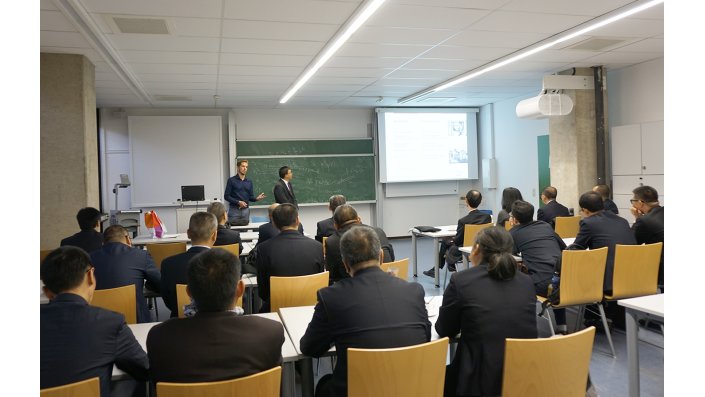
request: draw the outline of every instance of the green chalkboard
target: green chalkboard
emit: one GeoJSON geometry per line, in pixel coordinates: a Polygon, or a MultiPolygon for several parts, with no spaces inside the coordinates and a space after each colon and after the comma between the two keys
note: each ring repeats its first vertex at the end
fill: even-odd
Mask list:
{"type": "MultiPolygon", "coordinates": [[[[331,195],[338,194],[344,194],[348,201],[372,201],[376,200],[375,189],[375,174],[374,155],[350,155],[346,156],[288,157],[248,158],[248,170],[247,177],[253,181],[255,195],[264,192],[267,197],[255,205],[267,205],[273,203],[273,187],[279,178],[278,169],[282,166],[286,165],[292,168],[294,177],[291,182],[299,204],[310,203],[327,203],[331,195]]],[[[238,142],[238,151],[240,147],[238,142]]]]}
{"type": "Polygon", "coordinates": [[[276,141],[237,141],[237,154],[239,158],[246,158],[249,156],[271,156],[294,155],[324,155],[347,154],[369,154],[373,153],[373,141],[370,139],[343,139],[339,140],[298,140],[276,141]]]}

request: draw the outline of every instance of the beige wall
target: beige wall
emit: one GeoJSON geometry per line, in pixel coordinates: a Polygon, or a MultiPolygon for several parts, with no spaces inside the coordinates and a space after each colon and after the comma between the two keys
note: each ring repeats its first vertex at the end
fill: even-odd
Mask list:
{"type": "Polygon", "coordinates": [[[94,67],[83,55],[41,53],[40,62],[41,85],[40,164],[40,249],[48,249],[58,247],[61,239],[78,231],[75,215],[80,208],[87,206],[99,207],[99,179],[95,92],[94,83],[94,67]]]}

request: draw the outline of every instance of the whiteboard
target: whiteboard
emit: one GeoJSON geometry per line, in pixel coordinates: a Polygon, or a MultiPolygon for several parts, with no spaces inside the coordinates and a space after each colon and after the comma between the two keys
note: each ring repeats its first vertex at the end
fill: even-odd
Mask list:
{"type": "Polygon", "coordinates": [[[205,197],[207,201],[217,197],[222,197],[224,192],[224,172],[223,149],[222,120],[221,116],[128,116],[128,125],[131,157],[132,207],[177,206],[177,200],[181,198],[181,185],[204,185],[205,197]]]}

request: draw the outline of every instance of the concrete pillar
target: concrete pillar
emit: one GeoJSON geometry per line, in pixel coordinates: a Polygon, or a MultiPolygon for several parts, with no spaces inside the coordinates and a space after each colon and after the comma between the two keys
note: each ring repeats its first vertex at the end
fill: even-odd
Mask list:
{"type": "Polygon", "coordinates": [[[99,208],[99,176],[97,131],[96,120],[95,75],[94,67],[84,55],[41,53],[40,62],[41,85],[40,170],[40,249],[50,249],[58,247],[61,239],[79,231],[75,216],[80,208],[88,206],[99,208]]]}
{"type": "MultiPolygon", "coordinates": [[[[569,115],[549,118],[550,169],[551,183],[558,191],[557,201],[570,208],[574,208],[577,216],[579,211],[578,200],[581,194],[591,190],[596,180],[596,135],[594,90],[566,90],[565,94],[569,95],[574,103],[574,109],[569,115]]],[[[591,68],[576,68],[576,75],[587,76],[594,76],[591,68]]]]}

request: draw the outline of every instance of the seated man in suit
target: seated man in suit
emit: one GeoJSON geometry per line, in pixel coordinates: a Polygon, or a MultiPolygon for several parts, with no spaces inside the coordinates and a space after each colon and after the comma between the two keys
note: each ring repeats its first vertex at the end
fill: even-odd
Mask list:
{"type": "Polygon", "coordinates": [[[161,292],[164,302],[171,312],[171,317],[178,317],[178,310],[176,294],[176,284],[187,284],[187,272],[189,261],[197,255],[210,249],[213,245],[216,239],[217,231],[217,222],[216,218],[213,214],[205,212],[195,212],[190,218],[187,235],[191,242],[191,247],[187,252],[175,255],[164,259],[161,266],[161,292]]]}
{"type": "MultiPolygon", "coordinates": [[[[512,254],[516,255],[520,253],[534,285],[536,294],[544,297],[548,296],[547,292],[554,273],[556,264],[561,257],[562,253],[566,246],[562,239],[558,236],[550,225],[543,221],[533,221],[534,206],[526,201],[518,200],[513,203],[511,215],[508,222],[514,227],[509,231],[514,243],[512,254]]],[[[558,333],[567,333],[565,309],[553,309],[556,316],[557,329],[558,333]]]]}
{"type": "Polygon", "coordinates": [[[355,226],[345,233],[340,242],[340,249],[346,271],[352,276],[318,291],[318,299],[313,316],[300,342],[301,352],[307,356],[318,357],[326,353],[331,346],[335,344],[338,360],[332,375],[327,375],[320,379],[316,391],[316,396],[345,396],[347,392],[347,348],[390,348],[414,345],[429,342],[431,335],[431,325],[425,305],[423,288],[417,283],[410,283],[385,273],[380,267],[383,254],[377,234],[372,228],[365,226],[355,226]]]}
{"type": "MultiPolygon", "coordinates": [[[[334,223],[332,215],[331,217],[318,222],[317,225],[317,230],[315,238],[317,241],[322,242],[324,237],[328,237],[335,233],[336,229],[335,230],[334,223]]],[[[334,195],[329,198],[329,204],[328,208],[333,214],[337,207],[346,203],[346,198],[342,195],[334,195]]]]}
{"type": "Polygon", "coordinates": [[[237,244],[239,244],[239,253],[241,254],[243,250],[242,240],[238,231],[233,230],[226,226],[227,216],[227,212],[225,206],[220,202],[212,202],[207,208],[207,212],[213,214],[218,221],[216,240],[214,246],[237,244]]]}
{"type": "MultiPolygon", "coordinates": [[[[335,209],[334,216],[334,225],[336,229],[336,233],[328,237],[326,241],[326,268],[330,273],[330,282],[331,284],[342,279],[351,277],[344,268],[340,247],[340,241],[343,234],[353,227],[358,225],[362,225],[361,220],[356,211],[351,205],[345,204],[335,209]]],[[[376,233],[384,254],[383,259],[383,263],[395,261],[393,248],[385,233],[381,228],[368,226],[376,233]]]]}
{"type": "Polygon", "coordinates": [[[542,208],[539,208],[537,212],[537,220],[545,222],[549,224],[553,227],[555,227],[555,216],[565,217],[570,216],[569,209],[556,201],[557,193],[557,188],[548,185],[543,191],[541,195],[541,200],[546,205],[542,208]]]}
{"type": "Polygon", "coordinates": [[[293,172],[291,168],[287,166],[283,166],[278,170],[280,180],[278,180],[273,188],[273,193],[275,198],[275,202],[279,204],[288,203],[292,204],[298,208],[298,204],[291,183],[293,176],[293,172]]]}
{"type": "MultiPolygon", "coordinates": [[[[275,226],[272,220],[272,214],[274,210],[279,204],[275,203],[268,206],[268,215],[270,222],[260,225],[258,229],[258,237],[257,246],[275,236],[280,233],[279,229],[275,226]]],[[[304,230],[302,224],[299,224],[298,230],[303,236],[304,230]]]]}
{"type": "Polygon", "coordinates": [[[146,279],[148,288],[156,292],[160,291],[161,275],[149,253],[145,250],[133,247],[128,231],[120,225],[114,225],[107,228],[104,233],[105,242],[102,248],[90,254],[91,261],[95,269],[95,275],[97,280],[96,289],[100,290],[121,287],[134,284],[136,293],[137,319],[138,323],[152,322],[152,319],[143,292],[146,279]]]}
{"type": "Polygon", "coordinates": [[[285,203],[276,207],[272,214],[272,220],[275,226],[280,230],[279,234],[273,237],[258,247],[257,277],[258,285],[258,294],[263,302],[260,312],[270,312],[270,276],[299,276],[319,273],[324,270],[323,249],[320,243],[299,233],[298,228],[300,223],[296,207],[292,204],[285,203]]]}
{"type": "Polygon", "coordinates": [[[41,279],[45,285],[44,290],[51,301],[40,306],[40,389],[48,388],[76,382],[96,377],[100,378],[101,395],[106,396],[110,395],[110,383],[114,364],[137,380],[143,381],[147,379],[148,363],[147,355],[133,335],[122,314],[90,305],[96,285],[96,280],[89,256],[84,250],[74,247],[61,247],[51,252],[41,264],[41,279]]]}
{"type": "Polygon", "coordinates": [[[282,364],[281,349],[285,339],[283,326],[276,321],[256,316],[239,316],[234,311],[237,299],[244,293],[244,285],[240,278],[240,263],[238,257],[224,250],[208,250],[192,259],[188,269],[187,291],[195,303],[198,312],[193,317],[170,319],[153,327],[147,337],[147,348],[149,352],[150,376],[153,382],[176,382],[183,383],[219,381],[248,376],[282,364]]]}
{"type": "Polygon", "coordinates": [[[600,194],[603,200],[604,204],[604,209],[612,212],[618,215],[619,211],[617,206],[610,198],[610,187],[604,184],[600,184],[593,187],[592,191],[600,194]]]}
{"type": "Polygon", "coordinates": [[[68,245],[78,247],[83,249],[89,253],[95,250],[100,249],[103,243],[103,235],[95,230],[100,226],[101,213],[96,209],[92,207],[87,207],[79,210],[76,216],[81,231],[71,236],[61,240],[60,246],[66,246],[68,245]]]}
{"type": "MultiPolygon", "coordinates": [[[[637,244],[650,244],[658,242],[664,242],[664,207],[659,205],[658,193],[653,187],[647,186],[641,186],[633,189],[633,197],[630,201],[632,205],[631,212],[636,219],[632,227],[637,244]]],[[[662,250],[659,269],[658,284],[662,286],[662,291],[664,283],[663,250],[662,250]]]]}
{"type": "MultiPolygon", "coordinates": [[[[445,263],[448,263],[449,271],[456,271],[455,264],[462,259],[462,254],[458,248],[463,246],[465,225],[469,224],[476,225],[491,223],[491,215],[485,213],[477,210],[482,201],[482,196],[480,192],[476,190],[471,190],[466,193],[465,201],[469,211],[467,215],[459,219],[456,231],[456,235],[452,238],[448,238],[441,240],[439,252],[439,269],[442,269],[445,263]]],[[[433,267],[428,270],[422,273],[430,277],[435,277],[435,268],[433,267]]]]}

